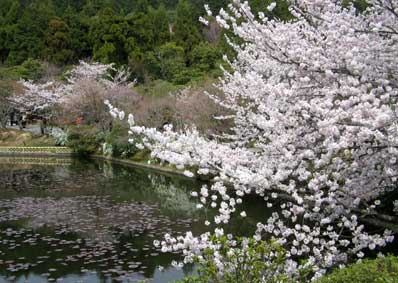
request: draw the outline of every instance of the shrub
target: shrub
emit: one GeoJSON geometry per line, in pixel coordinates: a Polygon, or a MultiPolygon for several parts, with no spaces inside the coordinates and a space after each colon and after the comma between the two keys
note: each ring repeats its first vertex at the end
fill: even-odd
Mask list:
{"type": "Polygon", "coordinates": [[[96,153],[99,149],[101,145],[104,141],[104,136],[102,132],[95,127],[85,126],[75,126],[77,127],[72,127],[68,129],[68,142],[65,144],[69,147],[76,153],[80,155],[88,155],[96,153]]]}
{"type": "Polygon", "coordinates": [[[139,151],[131,158],[133,161],[142,162],[146,162],[150,160],[151,160],[150,151],[146,149],[139,151]]]}
{"type": "Polygon", "coordinates": [[[36,80],[41,79],[45,72],[43,64],[39,61],[34,59],[29,58],[20,65],[6,68],[5,67],[1,68],[0,69],[0,79],[19,80],[19,79],[36,80]]]}
{"type": "Polygon", "coordinates": [[[211,84],[211,80],[208,81],[201,83],[200,87],[184,90],[179,93],[176,102],[176,111],[178,118],[177,117],[178,122],[176,126],[183,124],[191,126],[195,126],[198,131],[207,135],[218,134],[231,126],[231,121],[227,120],[218,120],[214,118],[218,116],[228,115],[231,112],[217,104],[204,93],[208,91],[221,98],[222,93],[217,93],[213,86],[211,84]]]}
{"type": "Polygon", "coordinates": [[[9,68],[8,71],[9,71],[8,76],[12,79],[20,79],[35,80],[39,80],[43,75],[45,71],[43,66],[41,62],[37,60],[30,58],[29,58],[20,65],[9,68]]]}
{"type": "Polygon", "coordinates": [[[285,251],[280,245],[273,242],[261,241],[256,241],[253,239],[244,238],[238,239],[234,248],[231,247],[227,236],[211,236],[211,242],[214,246],[205,250],[204,255],[195,259],[199,264],[198,275],[187,277],[175,283],[240,283],[245,282],[258,283],[262,282],[273,283],[287,283],[306,282],[307,275],[309,274],[310,268],[300,270],[298,275],[294,277],[290,274],[284,273],[287,263],[285,251]]]}
{"type": "Polygon", "coordinates": [[[210,44],[208,43],[202,42],[193,49],[191,56],[191,62],[193,66],[201,71],[206,73],[217,68],[220,62],[222,56],[219,50],[210,44]]]}
{"type": "Polygon", "coordinates": [[[55,144],[59,146],[64,146],[67,144],[68,140],[68,134],[61,129],[59,128],[53,128],[51,132],[51,136],[55,139],[55,144]]]}
{"type": "Polygon", "coordinates": [[[387,256],[387,257],[370,260],[365,260],[360,263],[354,264],[342,269],[333,271],[332,273],[324,277],[317,281],[317,283],[398,283],[398,257],[391,256],[387,256]]]}
{"type": "Polygon", "coordinates": [[[133,143],[129,143],[128,128],[125,124],[118,123],[112,128],[111,132],[106,135],[105,140],[106,144],[110,145],[112,149],[112,156],[116,157],[120,157],[127,158],[132,156],[140,150],[133,143]]]}

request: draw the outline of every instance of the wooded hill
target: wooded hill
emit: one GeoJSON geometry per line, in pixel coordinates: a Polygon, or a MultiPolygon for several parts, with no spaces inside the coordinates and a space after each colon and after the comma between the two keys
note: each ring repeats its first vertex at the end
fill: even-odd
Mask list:
{"type": "MultiPolygon", "coordinates": [[[[208,28],[198,21],[199,16],[205,16],[204,4],[207,3],[214,12],[227,5],[229,0],[85,0],[2,0],[0,7],[0,65],[6,67],[33,63],[25,61],[30,58],[61,66],[75,63],[80,59],[90,58],[105,63],[115,63],[119,65],[129,65],[135,75],[140,81],[156,79],[166,80],[178,84],[184,84],[192,78],[211,74],[218,75],[219,71],[215,70],[221,60],[221,54],[227,52],[221,29],[213,21],[208,28]]],[[[254,0],[250,3],[255,9],[262,10],[272,1],[254,0]]],[[[280,3],[274,13],[284,16],[288,14],[285,3],[280,3]]]]}

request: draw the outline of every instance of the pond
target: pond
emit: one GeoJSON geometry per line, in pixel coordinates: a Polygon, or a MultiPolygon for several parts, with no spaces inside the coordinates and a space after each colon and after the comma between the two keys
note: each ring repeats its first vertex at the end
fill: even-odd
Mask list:
{"type": "MultiPolygon", "coordinates": [[[[179,279],[194,272],[194,266],[185,266],[181,269],[174,268],[171,262],[181,260],[180,254],[162,253],[153,246],[153,240],[162,239],[164,234],[181,235],[190,230],[197,234],[213,228],[204,226],[205,219],[211,219],[215,211],[196,208],[197,200],[190,195],[192,190],[197,190],[202,184],[185,178],[157,173],[102,161],[92,161],[73,159],[41,158],[12,158],[0,157],[0,282],[141,282],[145,279],[149,282],[168,282],[179,279]]],[[[252,198],[246,201],[242,208],[250,216],[244,219],[236,217],[225,229],[239,235],[246,235],[253,231],[256,223],[272,212],[265,209],[261,199],[252,198]]]]}

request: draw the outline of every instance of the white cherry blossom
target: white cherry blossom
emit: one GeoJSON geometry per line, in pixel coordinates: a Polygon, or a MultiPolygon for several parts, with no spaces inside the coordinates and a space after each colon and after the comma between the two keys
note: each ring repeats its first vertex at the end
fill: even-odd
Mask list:
{"type": "MultiPolygon", "coordinates": [[[[289,261],[284,270],[295,275],[301,267],[295,260],[297,256],[307,258],[313,266],[314,278],[321,277],[330,266],[345,264],[350,255],[362,258],[364,249],[376,249],[384,246],[393,239],[392,232],[387,230],[380,235],[367,232],[357,215],[366,215],[368,207],[378,205],[380,195],[396,187],[398,147],[397,101],[398,93],[398,0],[372,0],[366,12],[358,13],[353,6],[342,7],[341,1],[291,0],[289,9],[295,19],[287,22],[254,15],[246,1],[233,0],[228,10],[221,10],[216,18],[219,24],[241,38],[242,44],[230,42],[237,55],[236,60],[230,63],[233,72],[225,72],[218,86],[226,96],[221,100],[210,95],[218,103],[234,112],[232,116],[234,127],[218,138],[210,140],[191,128],[177,133],[169,126],[162,131],[130,124],[130,134],[143,136],[144,145],[151,150],[152,156],[176,165],[195,168],[198,175],[205,173],[215,177],[206,194],[200,193],[201,199],[217,194],[219,204],[215,224],[228,223],[240,202],[229,199],[242,199],[245,194],[256,194],[267,199],[270,207],[276,197],[282,210],[259,223],[254,234],[257,240],[272,236],[287,249],[289,261]]],[[[185,237],[173,238],[167,237],[163,243],[165,247],[174,247],[173,241],[181,242],[187,262],[207,248],[217,250],[210,238],[210,233],[195,236],[188,232],[185,237]]],[[[215,252],[215,260],[221,271],[226,269],[215,252]]],[[[221,228],[216,228],[215,235],[223,235],[221,228]]]]}

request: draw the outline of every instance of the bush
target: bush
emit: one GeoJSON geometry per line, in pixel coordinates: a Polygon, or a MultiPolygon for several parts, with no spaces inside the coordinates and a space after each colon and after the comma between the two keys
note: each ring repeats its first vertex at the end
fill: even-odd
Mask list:
{"type": "Polygon", "coordinates": [[[75,126],[77,127],[72,127],[68,129],[68,142],[65,144],[69,147],[76,153],[80,155],[84,155],[84,156],[96,153],[99,149],[101,145],[104,141],[104,135],[101,131],[94,127],[86,126],[75,126]]]}
{"type": "Polygon", "coordinates": [[[238,239],[235,248],[231,248],[231,244],[226,236],[216,237],[212,235],[212,243],[217,247],[216,251],[209,248],[205,250],[202,259],[195,259],[199,262],[198,275],[187,277],[175,283],[240,283],[245,282],[258,283],[262,282],[273,283],[290,283],[307,282],[307,276],[310,271],[310,266],[306,269],[301,269],[297,278],[285,273],[286,257],[284,249],[279,245],[273,242],[259,241],[252,239],[242,238],[238,239]]]}
{"type": "Polygon", "coordinates": [[[202,72],[207,73],[212,70],[217,69],[221,59],[222,59],[221,52],[215,47],[210,44],[211,43],[202,42],[194,48],[191,54],[191,62],[194,67],[198,69],[202,72]]]}
{"type": "Polygon", "coordinates": [[[45,72],[43,64],[39,61],[34,59],[29,58],[20,65],[7,68],[0,68],[0,79],[19,80],[19,79],[36,80],[41,79],[45,72]]]}
{"type": "Polygon", "coordinates": [[[140,150],[133,143],[129,143],[128,128],[127,124],[117,123],[113,128],[110,133],[106,134],[105,141],[106,143],[111,146],[112,150],[112,156],[117,157],[129,158],[138,152],[140,150]]]}
{"type": "Polygon", "coordinates": [[[371,260],[365,260],[360,263],[354,264],[342,269],[333,271],[331,274],[324,277],[317,281],[317,283],[398,283],[398,257],[388,256],[388,257],[371,260]]]}
{"type": "Polygon", "coordinates": [[[132,160],[138,162],[147,162],[151,160],[151,156],[150,154],[151,152],[147,149],[146,148],[142,150],[137,152],[131,159],[132,160]]]}
{"type": "Polygon", "coordinates": [[[59,128],[53,128],[51,132],[51,136],[55,139],[55,144],[58,146],[64,146],[67,144],[68,140],[68,134],[61,129],[59,128]]]}

